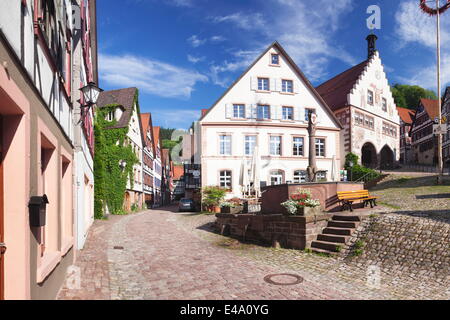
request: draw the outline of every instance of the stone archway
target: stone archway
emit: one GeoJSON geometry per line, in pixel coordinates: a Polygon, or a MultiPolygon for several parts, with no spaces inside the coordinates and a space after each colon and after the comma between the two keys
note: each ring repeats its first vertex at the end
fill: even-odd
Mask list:
{"type": "Polygon", "coordinates": [[[363,145],[363,146],[361,150],[361,164],[366,167],[370,168],[374,168],[376,167],[378,162],[377,159],[377,154],[375,146],[372,143],[368,142],[363,145]]]}
{"type": "Polygon", "coordinates": [[[380,168],[383,169],[393,169],[395,160],[394,157],[394,153],[391,148],[387,145],[386,145],[381,149],[380,154],[380,168]]]}

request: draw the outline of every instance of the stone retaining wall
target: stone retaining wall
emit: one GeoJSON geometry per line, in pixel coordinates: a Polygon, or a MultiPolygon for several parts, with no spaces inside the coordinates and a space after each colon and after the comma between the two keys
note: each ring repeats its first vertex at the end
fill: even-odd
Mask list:
{"type": "Polygon", "coordinates": [[[401,271],[403,273],[408,271],[412,277],[416,274],[431,276],[443,279],[450,280],[450,220],[435,219],[427,217],[418,217],[400,214],[386,214],[364,220],[350,239],[348,247],[342,253],[343,259],[351,259],[355,262],[370,265],[377,265],[381,267],[387,272],[401,271]],[[358,240],[364,244],[361,255],[354,256],[355,244],[358,240]]]}
{"type": "Polygon", "coordinates": [[[301,249],[310,248],[312,242],[322,231],[331,215],[326,214],[311,217],[274,215],[263,215],[241,214],[237,215],[229,214],[216,214],[217,218],[215,224],[217,230],[226,236],[231,236],[242,240],[259,242],[264,244],[286,248],[301,249]]]}

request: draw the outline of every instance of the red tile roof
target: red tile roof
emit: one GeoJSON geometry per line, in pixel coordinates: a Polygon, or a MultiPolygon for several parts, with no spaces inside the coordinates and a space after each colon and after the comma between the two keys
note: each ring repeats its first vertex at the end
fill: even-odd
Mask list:
{"type": "Polygon", "coordinates": [[[202,117],[207,113],[209,109],[201,109],[201,113],[202,117]]]}
{"type": "Polygon", "coordinates": [[[141,113],[140,115],[143,131],[143,135],[146,135],[149,125],[150,113],[141,113]]]}
{"type": "Polygon", "coordinates": [[[397,110],[400,117],[403,122],[408,124],[412,124],[415,111],[413,110],[400,107],[397,107],[397,110]]]}
{"type": "Polygon", "coordinates": [[[174,172],[173,174],[174,180],[180,180],[181,178],[184,174],[184,167],[181,165],[174,165],[173,170],[174,168],[174,172]]]}
{"type": "Polygon", "coordinates": [[[420,101],[421,103],[424,107],[430,119],[433,120],[437,117],[438,117],[439,112],[438,111],[438,100],[435,100],[422,98],[420,101]]]}
{"type": "Polygon", "coordinates": [[[342,107],[344,107],[348,105],[347,96],[351,90],[369,62],[369,60],[365,60],[359,64],[339,74],[333,78],[323,83],[316,88],[317,91],[322,97],[331,109],[334,111],[342,107]]]}

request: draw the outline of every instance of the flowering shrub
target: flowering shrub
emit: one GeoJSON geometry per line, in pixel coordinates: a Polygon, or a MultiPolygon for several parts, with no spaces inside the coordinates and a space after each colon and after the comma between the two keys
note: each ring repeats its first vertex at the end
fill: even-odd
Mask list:
{"type": "Polygon", "coordinates": [[[298,208],[310,207],[314,208],[320,206],[320,201],[316,199],[311,199],[312,195],[310,189],[306,189],[298,188],[295,193],[291,195],[290,199],[280,204],[286,209],[289,214],[293,215],[297,214],[298,208]]]}
{"type": "Polygon", "coordinates": [[[222,202],[220,205],[220,207],[227,207],[234,208],[235,206],[236,205],[232,202],[222,202]]]}

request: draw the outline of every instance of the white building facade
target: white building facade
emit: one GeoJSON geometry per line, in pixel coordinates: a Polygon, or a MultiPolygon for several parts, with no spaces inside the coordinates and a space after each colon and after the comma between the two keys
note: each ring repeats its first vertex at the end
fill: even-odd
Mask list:
{"type": "Polygon", "coordinates": [[[259,57],[206,113],[200,120],[195,133],[200,142],[198,149],[200,154],[202,186],[216,185],[229,189],[228,197],[241,197],[244,171],[248,169],[257,145],[260,158],[260,178],[261,186],[288,183],[299,183],[307,181],[309,140],[307,128],[308,112],[314,112],[318,119],[315,147],[319,180],[328,181],[338,180],[338,169],[341,165],[340,150],[340,125],[327,105],[281,46],[276,41],[259,57]]]}

